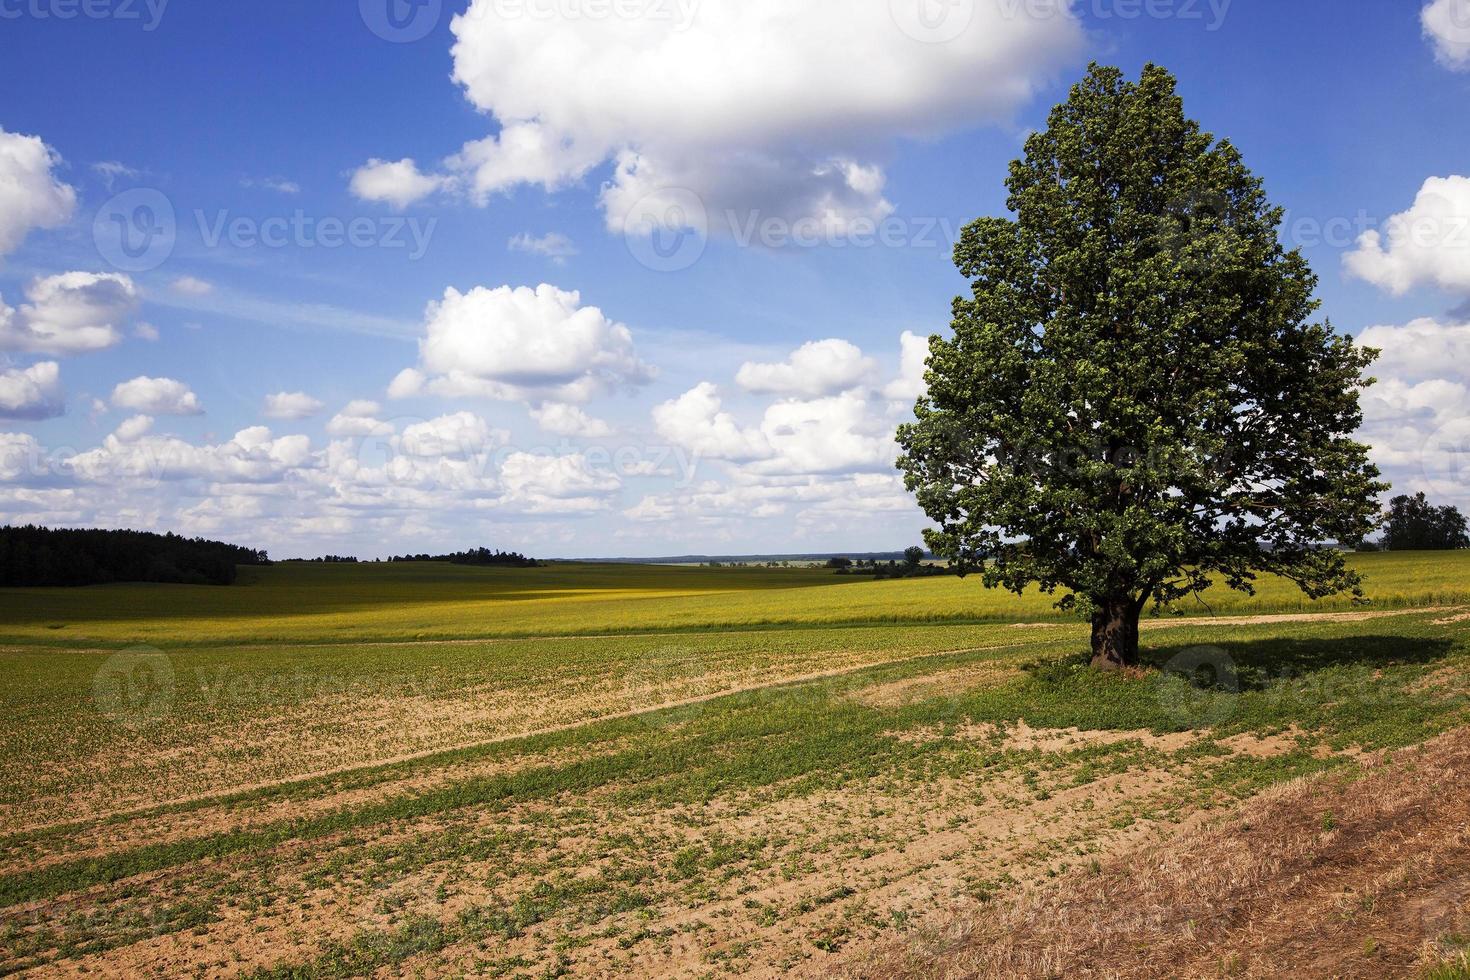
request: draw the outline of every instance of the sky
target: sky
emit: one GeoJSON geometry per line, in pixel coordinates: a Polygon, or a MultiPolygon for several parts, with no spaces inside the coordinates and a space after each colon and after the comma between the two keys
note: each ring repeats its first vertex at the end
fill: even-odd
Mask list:
{"type": "Polygon", "coordinates": [[[0,522],[172,530],[267,548],[275,558],[507,547],[545,558],[891,550],[918,543],[926,521],[896,475],[893,434],[922,392],[925,337],[946,330],[951,300],[967,287],[949,259],[958,229],[979,216],[1004,214],[1006,166],[1094,59],[1136,73],[1150,61],[1176,73],[1188,114],[1237,146],[1287,216],[1282,235],[1318,272],[1323,316],[1384,353],[1364,401],[1364,439],[1396,489],[1470,506],[1470,0],[567,0],[251,0],[0,0],[0,522]]]}

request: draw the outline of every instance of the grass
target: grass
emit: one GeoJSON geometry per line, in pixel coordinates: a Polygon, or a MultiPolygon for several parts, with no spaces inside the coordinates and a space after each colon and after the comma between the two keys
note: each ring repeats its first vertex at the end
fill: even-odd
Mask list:
{"type": "MultiPolygon", "coordinates": [[[[859,582],[811,571],[557,566],[520,572],[430,566],[269,568],[238,589],[96,589],[37,593],[24,611],[6,593],[8,647],[0,658],[0,972],[55,962],[90,972],[145,972],[170,963],[281,977],[356,976],[382,971],[516,975],[570,972],[777,970],[856,949],[963,898],[1007,896],[1023,883],[1096,867],[1103,851],[1303,775],[1357,772],[1360,753],[1401,749],[1470,722],[1470,625],[1438,611],[1363,620],[1161,624],[1146,634],[1146,669],[1137,676],[1101,676],[1086,668],[1081,623],[1018,630],[1011,622],[1047,619],[1046,602],[983,592],[974,581],[859,582]],[[118,649],[142,637],[158,649],[125,653],[126,696],[115,697],[118,649]]],[[[1380,604],[1403,609],[1464,593],[1465,557],[1370,556],[1360,556],[1380,604]]],[[[1223,612],[1291,610],[1274,584],[1223,612]]],[[[1330,807],[1314,817],[1319,834],[1336,833],[1343,813],[1330,807]]]]}

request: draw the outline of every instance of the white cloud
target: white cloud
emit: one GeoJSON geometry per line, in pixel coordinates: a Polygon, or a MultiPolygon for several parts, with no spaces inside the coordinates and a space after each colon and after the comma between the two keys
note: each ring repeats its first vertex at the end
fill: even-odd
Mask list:
{"type": "Polygon", "coordinates": [[[1379,349],[1382,353],[1372,369],[1379,377],[1422,380],[1443,376],[1445,372],[1461,371],[1470,377],[1470,322],[1459,324],[1442,323],[1432,318],[1422,318],[1401,326],[1378,325],[1367,328],[1358,335],[1357,342],[1364,346],[1379,349]]]}
{"type": "Polygon", "coordinates": [[[852,4],[844,0],[749,0],[666,7],[669,16],[618,17],[498,16],[498,0],[477,0],[452,23],[454,76],[474,106],[498,120],[498,134],[470,143],[445,162],[447,176],[426,177],[410,166],[401,178],[417,196],[433,192],[437,181],[460,180],[478,202],[526,183],[554,189],[582,179],[600,164],[616,164],[602,198],[609,227],[621,229],[627,216],[647,214],[640,200],[678,186],[694,193],[714,216],[756,210],[775,218],[815,218],[839,227],[889,214],[879,161],[895,138],[931,136],[976,124],[1007,120],[1051,73],[1071,61],[1082,48],[1083,32],[1068,4],[1031,17],[1025,6],[952,4],[956,31],[947,44],[924,43],[887,2],[852,4]]]}
{"type": "Polygon", "coordinates": [[[1434,0],[1422,9],[1421,20],[1425,36],[1433,42],[1438,62],[1453,70],[1470,70],[1470,0],[1434,0]]]}
{"type": "Polygon", "coordinates": [[[60,162],[59,156],[38,137],[9,133],[0,127],[0,259],[15,251],[32,229],[55,229],[69,220],[76,206],[76,189],[56,179],[52,171],[60,162]]]}
{"type": "Polygon", "coordinates": [[[182,276],[172,282],[171,287],[174,291],[184,295],[200,297],[210,295],[214,290],[214,286],[208,282],[192,276],[182,276]]]}
{"type": "Polygon", "coordinates": [[[804,474],[892,471],[897,454],[893,423],[880,405],[859,392],[845,392],[836,396],[806,401],[782,401],[767,408],[760,428],[764,439],[776,452],[775,458],[753,464],[752,469],[758,472],[804,474]]]}
{"type": "Polygon", "coordinates": [[[505,430],[493,429],[482,417],[466,411],[407,426],[400,437],[399,444],[402,451],[412,456],[431,458],[438,457],[469,457],[484,454],[507,443],[510,435],[505,430]]]}
{"type": "Polygon", "coordinates": [[[447,187],[451,182],[443,177],[422,174],[413,159],[405,159],[395,162],[373,159],[355,171],[351,179],[350,188],[353,194],[362,200],[385,203],[401,210],[447,187]]]}
{"type": "Polygon", "coordinates": [[[772,455],[772,449],[760,431],[743,428],[731,413],[724,411],[717,387],[705,381],[676,399],[658,405],[652,412],[657,432],[676,446],[710,459],[744,462],[768,458],[772,455]]]}
{"type": "Polygon", "coordinates": [[[925,376],[930,351],[928,338],[906,330],[900,338],[900,375],[883,389],[887,398],[904,403],[904,408],[909,408],[928,391],[925,376]]]}
{"type": "Polygon", "coordinates": [[[816,397],[835,394],[861,385],[870,380],[878,368],[876,362],[865,356],[858,347],[842,339],[829,339],[805,344],[794,352],[786,362],[776,364],[747,362],[737,371],[736,382],[748,392],[787,396],[816,397]]]}
{"type": "Polygon", "coordinates": [[[1383,232],[1371,230],[1359,237],[1357,250],[1344,255],[1344,263],[1349,272],[1399,296],[1418,286],[1433,286],[1470,294],[1470,178],[1459,176],[1426,179],[1411,209],[1388,219],[1383,232]]]}
{"type": "Polygon", "coordinates": [[[655,375],[652,368],[637,358],[630,329],[607,318],[599,308],[581,305],[580,294],[543,284],[535,289],[504,286],[494,289],[477,287],[464,294],[449,287],[441,301],[431,304],[426,315],[426,334],[420,345],[422,373],[400,374],[389,390],[399,397],[416,393],[426,379],[429,392],[445,397],[485,397],[501,400],[584,402],[600,392],[645,384],[655,375]]]}
{"type": "Polygon", "coordinates": [[[0,418],[30,420],[39,420],[57,417],[65,413],[65,400],[60,381],[59,364],[48,361],[35,364],[28,368],[0,372],[0,418]]]}
{"type": "Polygon", "coordinates": [[[579,254],[577,248],[570,238],[558,232],[551,232],[535,238],[527,232],[509,239],[508,248],[513,251],[539,255],[549,258],[557,265],[565,264],[566,258],[579,254]]]}
{"type": "Polygon", "coordinates": [[[135,415],[126,419],[118,426],[113,435],[120,443],[133,443],[151,431],[154,421],[153,417],[146,415],[135,415]]]}
{"type": "Polygon", "coordinates": [[[579,454],[551,456],[515,452],[506,458],[501,469],[501,479],[511,505],[527,512],[544,514],[561,513],[572,514],[603,510],[609,506],[609,498],[622,487],[617,477],[594,467],[585,456],[579,454]]]}
{"type": "Polygon", "coordinates": [[[376,417],[381,411],[381,406],[376,402],[365,400],[353,400],[327,424],[328,434],[341,437],[392,435],[394,429],[391,424],[381,421],[376,417]]]}
{"type": "Polygon", "coordinates": [[[152,324],[145,322],[139,322],[133,326],[133,335],[139,339],[150,342],[154,342],[158,340],[160,336],[159,331],[152,324]]]}
{"type": "Polygon", "coordinates": [[[111,402],[114,407],[131,410],[150,415],[190,416],[204,414],[196,394],[185,383],[169,378],[155,378],[140,376],[129,381],[118,384],[112,393],[111,402]]]}
{"type": "Polygon", "coordinates": [[[66,467],[79,478],[87,482],[113,484],[121,479],[149,482],[203,479],[226,483],[266,483],[280,480],[287,472],[307,464],[311,458],[309,438],[302,436],[289,436],[275,439],[268,428],[252,427],[240,431],[228,442],[218,445],[197,446],[174,437],[140,435],[126,441],[120,433],[108,436],[100,447],[71,458],[66,467]]]}
{"type": "Polygon", "coordinates": [[[321,401],[305,393],[299,392],[282,392],[268,395],[265,401],[264,415],[272,419],[296,421],[312,417],[324,407],[321,401]]]}
{"type": "Polygon", "coordinates": [[[140,300],[138,289],[127,275],[69,272],[35,280],[26,291],[28,302],[13,311],[0,300],[0,348],[52,355],[64,355],[95,351],[116,345],[123,338],[117,324],[136,310],[140,300]]]}
{"type": "Polygon", "coordinates": [[[612,428],[605,421],[591,416],[579,407],[557,402],[550,402],[531,407],[530,414],[542,430],[555,435],[586,438],[603,438],[612,434],[612,428]]]}
{"type": "Polygon", "coordinates": [[[387,392],[388,397],[395,400],[414,397],[422,393],[427,381],[423,373],[413,368],[406,368],[397,374],[388,387],[387,392]]]}
{"type": "Polygon", "coordinates": [[[1463,506],[1470,505],[1470,323],[1445,323],[1425,318],[1400,326],[1372,326],[1358,336],[1360,344],[1381,349],[1383,355],[1371,371],[1381,380],[1363,393],[1362,400],[1364,416],[1363,439],[1372,447],[1372,456],[1399,493],[1423,490],[1437,498],[1463,506]]]}

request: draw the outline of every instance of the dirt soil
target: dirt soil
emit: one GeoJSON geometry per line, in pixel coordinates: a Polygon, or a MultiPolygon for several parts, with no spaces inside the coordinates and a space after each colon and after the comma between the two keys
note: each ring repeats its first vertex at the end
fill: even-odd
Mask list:
{"type": "Polygon", "coordinates": [[[1203,825],[984,909],[966,911],[879,950],[848,958],[839,972],[853,978],[932,980],[965,978],[1090,977],[1419,977],[1440,963],[1463,963],[1470,947],[1470,796],[1458,790],[1470,765],[1470,730],[1458,730],[1418,748],[1380,759],[1357,781],[1342,775],[1316,777],[1275,788],[1221,820],[1203,825]]]}

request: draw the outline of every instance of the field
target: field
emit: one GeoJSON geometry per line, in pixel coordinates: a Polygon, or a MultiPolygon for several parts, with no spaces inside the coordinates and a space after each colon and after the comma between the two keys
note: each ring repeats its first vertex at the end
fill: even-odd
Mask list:
{"type": "Polygon", "coordinates": [[[1010,597],[955,578],[875,582],[814,569],[719,569],[558,564],[536,569],[289,565],[247,570],[238,587],[121,586],[0,592],[0,973],[78,976],[988,976],[1462,976],[1470,943],[1470,816],[1460,785],[1470,756],[1470,554],[1356,556],[1373,602],[1308,603],[1285,583],[1263,580],[1256,596],[1215,593],[1146,623],[1146,671],[1107,678],[1085,669],[1085,628],[1042,596],[1010,597]]]}

